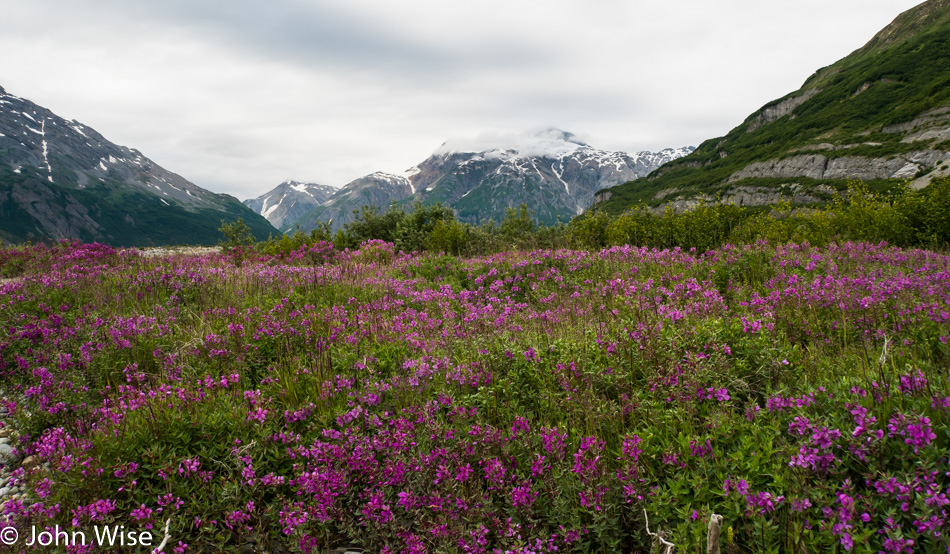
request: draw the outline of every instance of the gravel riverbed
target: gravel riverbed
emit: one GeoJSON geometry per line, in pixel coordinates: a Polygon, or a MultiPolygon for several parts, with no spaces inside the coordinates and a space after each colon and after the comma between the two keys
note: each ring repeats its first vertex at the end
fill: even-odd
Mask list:
{"type": "Polygon", "coordinates": [[[0,391],[0,515],[6,503],[12,500],[28,501],[26,485],[18,480],[14,475],[14,471],[21,466],[21,458],[15,447],[15,435],[10,426],[10,416],[3,391],[0,391]]]}

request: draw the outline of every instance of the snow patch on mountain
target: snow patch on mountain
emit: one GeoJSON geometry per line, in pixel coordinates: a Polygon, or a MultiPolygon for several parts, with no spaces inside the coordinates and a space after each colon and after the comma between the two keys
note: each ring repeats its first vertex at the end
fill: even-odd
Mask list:
{"type": "Polygon", "coordinates": [[[413,178],[421,172],[421,170],[418,166],[414,166],[403,172],[402,177],[404,177],[408,183],[410,187],[412,194],[416,194],[416,188],[413,183],[413,178]]]}
{"type": "Polygon", "coordinates": [[[395,186],[411,186],[408,177],[382,172],[376,172],[366,177],[368,178],[386,182],[395,186]]]}
{"type": "Polygon", "coordinates": [[[244,200],[244,204],[267,219],[271,224],[280,229],[313,208],[321,205],[337,192],[338,188],[312,183],[305,183],[288,179],[284,181],[270,191],[256,198],[244,200]]]}
{"type": "Polygon", "coordinates": [[[292,184],[291,187],[293,190],[312,196],[312,194],[308,189],[307,185],[296,183],[298,184],[292,184]]]}

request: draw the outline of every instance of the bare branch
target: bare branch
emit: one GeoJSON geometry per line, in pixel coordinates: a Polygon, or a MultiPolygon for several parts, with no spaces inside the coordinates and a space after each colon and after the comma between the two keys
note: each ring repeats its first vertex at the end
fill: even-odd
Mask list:
{"type": "Polygon", "coordinates": [[[676,545],[664,539],[659,533],[659,527],[657,533],[651,532],[649,528],[649,522],[646,510],[644,509],[643,511],[645,519],[645,525],[647,534],[653,538],[654,542],[658,542],[661,546],[659,554],[672,554],[676,545]]]}
{"type": "Polygon", "coordinates": [[[169,533],[170,519],[167,519],[165,524],[164,533],[164,537],[162,541],[158,547],[151,552],[154,554],[161,553],[172,537],[169,533]]]}

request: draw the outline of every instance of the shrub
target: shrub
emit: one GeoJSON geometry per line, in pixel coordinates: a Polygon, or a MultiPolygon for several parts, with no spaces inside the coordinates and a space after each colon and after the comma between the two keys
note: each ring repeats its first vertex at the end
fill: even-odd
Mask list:
{"type": "Polygon", "coordinates": [[[256,240],[251,229],[243,220],[243,218],[239,218],[235,221],[230,223],[221,219],[221,226],[219,230],[224,237],[224,239],[221,244],[228,248],[245,247],[254,245],[256,240]]]}

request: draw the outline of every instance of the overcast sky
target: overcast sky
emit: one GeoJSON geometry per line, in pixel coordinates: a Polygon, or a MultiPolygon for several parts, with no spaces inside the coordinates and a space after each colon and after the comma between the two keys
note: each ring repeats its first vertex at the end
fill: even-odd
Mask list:
{"type": "Polygon", "coordinates": [[[446,140],[553,127],[571,131],[596,148],[633,152],[691,145],[724,134],[763,104],[797,89],[814,71],[849,54],[918,0],[682,0],[673,3],[650,0],[486,0],[459,2],[443,0],[4,0],[0,26],[0,87],[98,130],[113,142],[138,149],[159,164],[208,189],[245,198],[260,195],[287,178],[339,186],[373,171],[400,172],[424,160],[446,140]]]}

